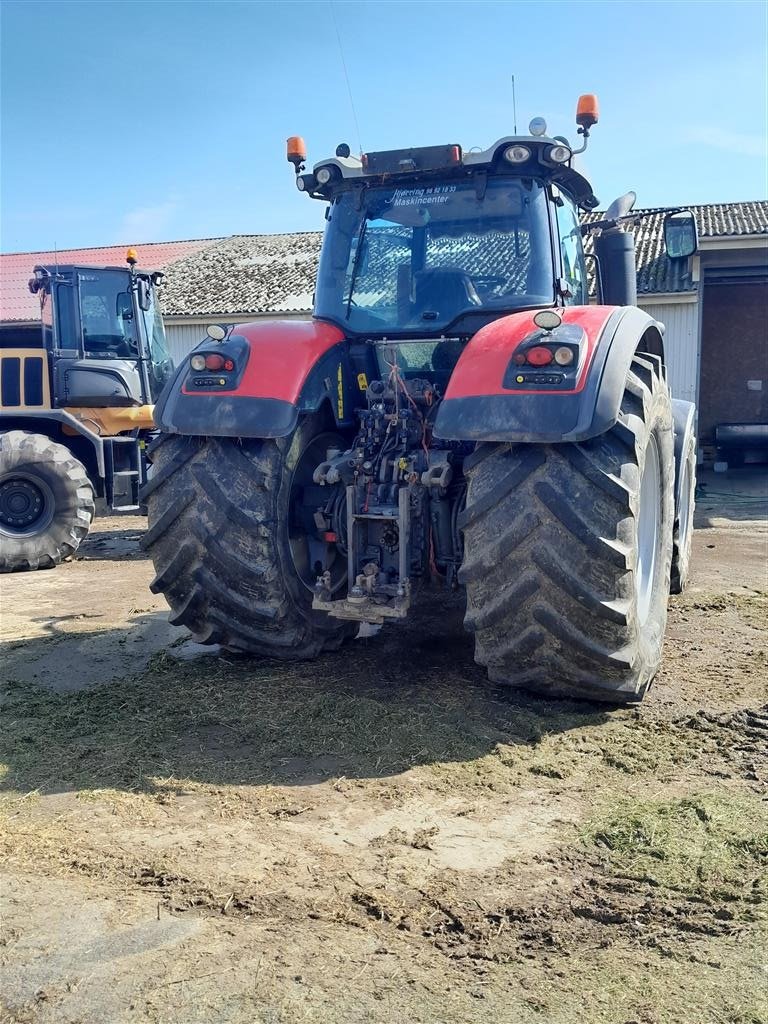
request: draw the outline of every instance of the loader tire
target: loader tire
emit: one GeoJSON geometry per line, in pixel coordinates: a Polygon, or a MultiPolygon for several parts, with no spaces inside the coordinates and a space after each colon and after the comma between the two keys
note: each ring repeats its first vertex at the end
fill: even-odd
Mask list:
{"type": "Polygon", "coordinates": [[[12,430],[0,435],[0,573],[52,568],[75,552],[89,531],[94,513],[94,493],[85,468],[74,456],[69,449],[46,436],[19,430],[12,430]]]}
{"type": "Polygon", "coordinates": [[[171,609],[169,622],[187,627],[200,644],[218,644],[229,650],[293,661],[313,658],[325,650],[337,649],[358,627],[312,610],[312,588],[301,578],[294,562],[295,525],[291,510],[291,494],[300,466],[305,474],[317,451],[323,450],[311,469],[325,458],[325,447],[340,443],[336,434],[327,433],[313,416],[301,422],[291,437],[272,440],[191,437],[163,434],[149,449],[153,470],[142,496],[148,507],[148,529],[140,544],[152,556],[156,574],[149,589],[164,595],[171,609]]]}
{"type": "Polygon", "coordinates": [[[657,357],[636,355],[628,372],[618,423],[605,434],[577,444],[485,444],[464,463],[468,479],[467,505],[461,520],[466,550],[459,578],[467,589],[466,628],[475,633],[475,661],[486,666],[491,680],[548,695],[624,703],[641,700],[659,667],[666,623],[672,549],[674,465],[670,396],[657,357]]]}

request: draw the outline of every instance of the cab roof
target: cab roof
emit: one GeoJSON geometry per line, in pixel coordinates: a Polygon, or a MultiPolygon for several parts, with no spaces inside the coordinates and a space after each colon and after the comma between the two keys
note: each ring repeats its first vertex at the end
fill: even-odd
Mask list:
{"type": "Polygon", "coordinates": [[[502,137],[486,150],[465,152],[456,144],[364,153],[360,159],[350,156],[337,156],[317,162],[311,171],[297,175],[297,186],[313,198],[329,200],[338,189],[366,185],[415,184],[422,181],[447,180],[501,174],[545,180],[554,184],[570,195],[583,210],[594,210],[599,204],[587,179],[573,167],[573,153],[564,139],[530,135],[502,137]],[[517,159],[512,163],[506,154],[514,150],[517,159]],[[565,159],[553,159],[553,152],[565,159]]]}

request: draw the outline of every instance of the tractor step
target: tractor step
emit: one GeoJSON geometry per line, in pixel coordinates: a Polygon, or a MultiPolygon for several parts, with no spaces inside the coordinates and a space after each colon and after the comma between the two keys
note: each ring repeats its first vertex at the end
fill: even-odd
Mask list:
{"type": "Polygon", "coordinates": [[[112,511],[135,511],[140,508],[139,493],[142,482],[141,453],[139,441],[133,437],[117,437],[105,438],[104,443],[105,467],[105,496],[112,511]]]}

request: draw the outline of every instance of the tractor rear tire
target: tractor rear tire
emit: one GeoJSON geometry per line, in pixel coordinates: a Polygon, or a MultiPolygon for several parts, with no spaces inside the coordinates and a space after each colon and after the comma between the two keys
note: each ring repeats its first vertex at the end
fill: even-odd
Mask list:
{"type": "Polygon", "coordinates": [[[44,435],[18,430],[12,430],[0,435],[0,573],[51,568],[75,553],[89,531],[95,510],[93,489],[85,468],[72,454],[69,449],[44,435]]]}
{"type": "Polygon", "coordinates": [[[627,376],[618,423],[605,434],[577,444],[483,444],[465,462],[469,490],[461,522],[466,550],[459,578],[467,587],[466,627],[475,634],[475,661],[486,666],[491,680],[555,697],[592,699],[617,704],[641,700],[659,667],[666,623],[672,549],[675,471],[670,397],[658,358],[637,354],[627,376]]]}
{"type": "Polygon", "coordinates": [[[187,627],[200,644],[216,644],[235,652],[258,654],[289,661],[311,659],[326,650],[334,650],[357,632],[357,627],[312,610],[312,593],[296,571],[289,539],[290,499],[293,473],[303,452],[323,432],[320,422],[313,417],[301,421],[292,437],[267,440],[192,437],[164,434],[149,449],[153,470],[142,496],[148,507],[148,529],[140,544],[153,558],[156,575],[149,588],[164,595],[171,609],[170,623],[187,627]]]}

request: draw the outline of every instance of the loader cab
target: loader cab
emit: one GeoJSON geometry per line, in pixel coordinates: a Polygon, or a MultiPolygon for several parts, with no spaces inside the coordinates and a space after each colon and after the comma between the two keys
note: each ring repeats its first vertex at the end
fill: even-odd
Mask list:
{"type": "Polygon", "coordinates": [[[119,267],[37,266],[29,288],[39,296],[41,304],[42,344],[47,353],[51,370],[53,403],[57,406],[100,407],[140,406],[155,402],[173,369],[168,350],[156,292],[159,275],[119,267]]]}

